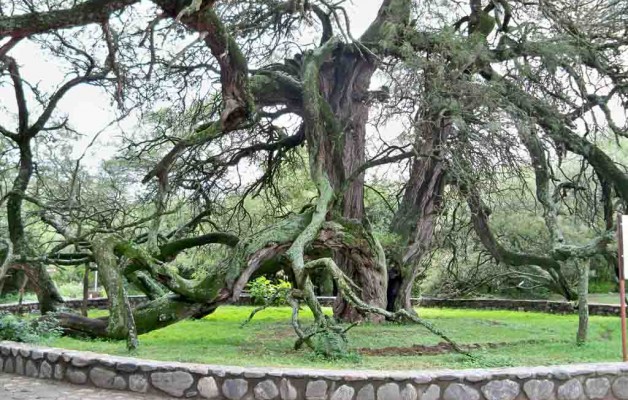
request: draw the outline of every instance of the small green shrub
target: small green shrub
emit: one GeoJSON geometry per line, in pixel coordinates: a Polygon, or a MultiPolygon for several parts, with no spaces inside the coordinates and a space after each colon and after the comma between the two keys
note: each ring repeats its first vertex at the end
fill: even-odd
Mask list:
{"type": "Polygon", "coordinates": [[[39,343],[54,339],[61,336],[62,330],[59,326],[58,322],[53,316],[48,316],[37,319],[21,318],[6,312],[0,312],[0,339],[18,342],[39,343]]]}
{"type": "Polygon", "coordinates": [[[83,286],[82,282],[73,282],[64,282],[58,285],[58,289],[60,293],[64,298],[71,299],[79,299],[83,298],[83,286]]]}
{"type": "MultiPolygon", "coordinates": [[[[18,303],[19,299],[19,294],[16,292],[11,292],[13,293],[8,293],[0,297],[0,304],[5,304],[18,303]]],[[[23,302],[37,301],[37,297],[36,294],[32,293],[25,293],[23,297],[23,302]]]]}
{"type": "Polygon", "coordinates": [[[327,331],[319,333],[312,337],[312,343],[315,353],[320,356],[330,360],[346,358],[349,355],[347,338],[342,335],[335,332],[327,331]]]}
{"type": "Polygon", "coordinates": [[[248,290],[253,300],[254,304],[274,306],[279,305],[285,305],[287,302],[287,296],[292,287],[290,283],[284,280],[280,279],[275,283],[267,278],[262,276],[261,276],[248,284],[248,290]]]}
{"type": "Polygon", "coordinates": [[[589,293],[608,293],[615,292],[616,290],[616,285],[614,282],[602,281],[595,281],[593,280],[589,282],[589,293]]]}

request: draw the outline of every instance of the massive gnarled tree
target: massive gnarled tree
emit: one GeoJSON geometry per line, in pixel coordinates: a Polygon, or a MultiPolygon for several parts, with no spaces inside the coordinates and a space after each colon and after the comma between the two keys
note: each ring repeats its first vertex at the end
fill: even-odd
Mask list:
{"type": "Polygon", "coordinates": [[[312,277],[322,274],[332,278],[338,293],[334,316],[348,321],[393,319],[425,323],[414,312],[409,298],[425,254],[430,250],[447,195],[467,198],[471,224],[481,242],[497,263],[535,267],[566,298],[574,295],[561,270],[561,263],[603,253],[611,241],[612,213],[628,200],[628,173],[600,143],[613,134],[619,144],[627,135],[616,114],[628,100],[628,73],[625,62],[627,5],[622,1],[529,3],[515,0],[471,0],[462,7],[403,0],[381,0],[375,17],[360,36],[353,37],[350,15],[341,3],[320,0],[140,1],[89,0],[73,4],[35,6],[13,0],[11,7],[0,5],[2,77],[11,81],[17,105],[17,128],[2,127],[0,131],[19,152],[19,170],[6,198],[10,242],[7,266],[20,266],[37,277],[39,297],[49,310],[60,300],[44,268],[45,263],[97,263],[112,306],[109,318],[96,320],[63,313],[62,322],[70,331],[126,339],[189,317],[200,317],[238,296],[250,278],[260,271],[287,270],[295,280],[290,299],[295,309],[294,326],[301,342],[315,347],[320,332],[342,333],[342,329],[320,310],[312,277]],[[65,124],[49,122],[60,97],[75,85],[96,82],[111,94],[120,108],[152,110],[166,98],[171,104],[147,139],[130,137],[123,157],[150,165],[141,181],[154,188],[155,213],[130,221],[86,221],[87,229],[68,229],[67,205],[27,195],[32,170],[31,143],[41,131],[62,130],[65,124]],[[280,199],[277,178],[304,149],[310,181],[318,194],[309,204],[256,232],[241,236],[219,231],[198,235],[199,229],[228,193],[246,197],[264,192],[280,199]],[[552,242],[547,254],[531,254],[507,249],[490,229],[488,208],[481,199],[501,173],[518,173],[533,167],[537,197],[552,242]],[[67,60],[76,76],[45,99],[33,90],[45,109],[36,121],[29,116],[23,81],[10,52],[24,40],[35,40],[67,60]],[[567,192],[577,187],[555,169],[568,154],[578,157],[598,182],[592,202],[603,205],[590,224],[600,235],[591,243],[565,243],[558,217],[567,192]],[[388,229],[396,239],[384,249],[367,220],[364,199],[366,172],[389,164],[399,167],[403,192],[388,229]],[[26,200],[41,209],[42,220],[64,239],[40,254],[26,245],[21,204],[26,200]],[[232,248],[223,260],[190,278],[170,264],[182,251],[212,243],[232,248]],[[183,225],[168,231],[162,222],[175,198],[187,198],[202,210],[183,225]],[[136,309],[130,309],[122,282],[126,279],[141,288],[153,301],[136,309]],[[305,329],[298,320],[299,304],[305,304],[314,312],[315,324],[305,329]],[[255,166],[255,179],[234,179],[234,173],[247,161],[255,166]],[[369,124],[394,133],[378,135],[368,129],[369,124]],[[130,228],[143,227],[151,230],[135,236],[130,228]],[[95,26],[100,46],[91,46],[95,26]],[[395,280],[394,290],[389,290],[389,271],[395,280]],[[66,218],[58,222],[50,213],[66,218]]]}

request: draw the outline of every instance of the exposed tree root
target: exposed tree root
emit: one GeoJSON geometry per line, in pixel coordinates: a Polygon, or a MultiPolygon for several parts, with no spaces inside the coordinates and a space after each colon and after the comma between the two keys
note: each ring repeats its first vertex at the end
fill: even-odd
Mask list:
{"type": "Polygon", "coordinates": [[[443,332],[430,323],[421,318],[416,314],[403,309],[393,312],[381,308],[370,306],[361,300],[354,290],[355,286],[351,281],[340,269],[331,258],[322,258],[308,262],[304,268],[309,271],[319,268],[325,268],[331,273],[339,289],[347,300],[355,307],[365,313],[374,313],[382,316],[391,321],[416,323],[426,328],[427,330],[441,338],[451,345],[453,349],[459,353],[469,356],[471,355],[457,344],[443,332]]]}

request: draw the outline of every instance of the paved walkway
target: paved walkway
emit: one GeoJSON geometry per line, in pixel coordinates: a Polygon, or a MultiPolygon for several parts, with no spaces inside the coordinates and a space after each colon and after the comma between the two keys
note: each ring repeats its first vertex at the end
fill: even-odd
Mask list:
{"type": "Polygon", "coordinates": [[[165,397],[138,394],[127,392],[104,390],[91,387],[74,385],[47,380],[34,379],[16,375],[0,373],[0,400],[33,400],[37,399],[44,400],[163,400],[167,398],[165,397]]]}

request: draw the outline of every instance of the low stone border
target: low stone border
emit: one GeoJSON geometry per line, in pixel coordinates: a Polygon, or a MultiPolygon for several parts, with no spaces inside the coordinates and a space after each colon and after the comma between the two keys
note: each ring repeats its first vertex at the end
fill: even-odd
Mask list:
{"type": "Polygon", "coordinates": [[[628,399],[628,363],[587,364],[549,367],[531,367],[477,370],[405,371],[392,372],[223,367],[219,366],[152,361],[51,348],[44,348],[11,342],[0,342],[0,370],[35,378],[60,380],[79,385],[92,385],[100,388],[159,394],[167,398],[222,399],[235,400],[427,400],[541,400],[628,399]]]}
{"type": "MultiPolygon", "coordinates": [[[[533,312],[539,312],[555,314],[570,314],[579,312],[578,311],[576,302],[541,300],[492,299],[477,298],[465,299],[448,299],[428,297],[412,298],[412,304],[416,306],[428,308],[460,308],[479,309],[502,310],[533,312]]],[[[620,306],[612,304],[589,303],[589,311],[590,315],[606,316],[620,316],[620,306]]],[[[336,297],[318,297],[321,304],[325,306],[332,306],[336,297]]],[[[247,304],[251,302],[245,298],[241,298],[241,304],[247,304]]]]}
{"type": "MultiPolygon", "coordinates": [[[[0,311],[6,311],[12,313],[16,313],[20,312],[25,313],[33,313],[39,311],[39,303],[35,301],[30,301],[24,302],[20,305],[16,303],[6,304],[0,304],[0,311]]],[[[108,298],[104,297],[88,299],[89,308],[94,309],[108,309],[108,298]]],[[[76,310],[81,309],[84,300],[76,299],[70,299],[72,300],[67,300],[63,303],[63,307],[76,310]]],[[[148,301],[148,297],[141,295],[135,295],[131,296],[128,296],[130,304],[133,306],[139,305],[148,301]]]]}
{"type": "MultiPolygon", "coordinates": [[[[522,311],[542,312],[556,314],[564,314],[577,313],[577,306],[574,302],[560,301],[536,300],[489,299],[451,299],[429,298],[415,298],[412,303],[421,307],[458,308],[483,309],[522,311]]],[[[619,305],[607,304],[589,303],[589,315],[608,316],[620,316],[620,309],[619,305]]]]}

